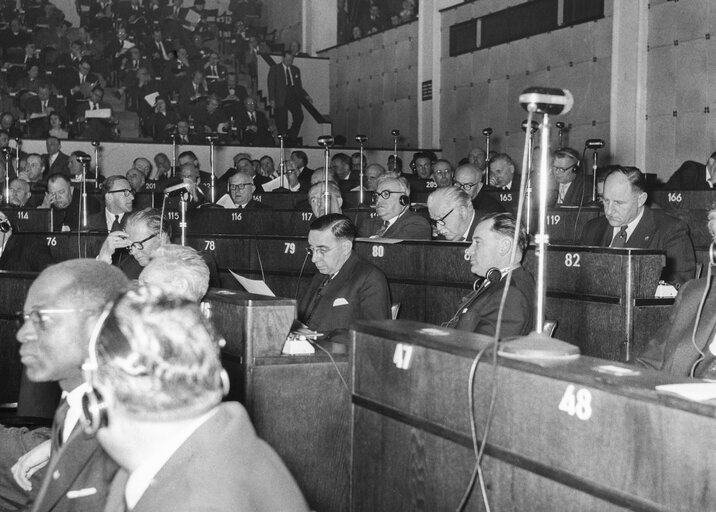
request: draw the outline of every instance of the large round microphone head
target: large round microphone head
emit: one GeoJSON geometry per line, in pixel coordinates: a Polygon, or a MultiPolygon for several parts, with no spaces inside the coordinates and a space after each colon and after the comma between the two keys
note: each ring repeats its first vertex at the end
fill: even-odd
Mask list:
{"type": "Polygon", "coordinates": [[[318,137],[317,141],[319,145],[320,145],[326,148],[332,146],[334,142],[334,138],[330,135],[325,135],[318,137]]]}
{"type": "Polygon", "coordinates": [[[602,139],[588,139],[585,143],[585,148],[590,149],[601,149],[605,147],[605,141],[602,139]]]}
{"type": "Polygon", "coordinates": [[[286,135],[282,133],[283,134],[278,134],[277,137],[279,140],[284,140],[286,136],[286,135]]]}
{"type": "Polygon", "coordinates": [[[367,143],[367,136],[363,134],[357,134],[355,137],[356,142],[360,143],[358,144],[364,144],[366,141],[367,143]]]}
{"type": "Polygon", "coordinates": [[[556,123],[556,127],[560,130],[563,130],[565,126],[564,122],[559,121],[559,122],[556,123]]]}
{"type": "Polygon", "coordinates": [[[12,151],[12,149],[10,147],[6,146],[4,148],[3,146],[1,150],[4,155],[7,155],[11,153],[12,151]]]}
{"type": "Polygon", "coordinates": [[[100,141],[98,140],[93,140],[91,143],[92,146],[94,147],[98,147],[100,145],[100,141]]]}
{"type": "Polygon", "coordinates": [[[502,279],[502,275],[500,270],[494,267],[488,269],[485,276],[486,283],[485,284],[489,283],[491,285],[498,283],[502,279]]]}
{"type": "Polygon", "coordinates": [[[524,90],[519,97],[519,101],[521,105],[526,111],[552,115],[566,114],[571,110],[574,100],[571,92],[565,89],[538,87],[531,87],[524,90]]]}
{"type": "Polygon", "coordinates": [[[391,131],[392,136],[394,137],[398,137],[400,135],[400,131],[396,129],[395,129],[391,131]]]}
{"type": "Polygon", "coordinates": [[[489,127],[486,128],[482,130],[482,134],[485,136],[489,136],[493,133],[493,129],[489,127]]]}
{"type": "Polygon", "coordinates": [[[76,158],[77,161],[84,164],[85,163],[90,163],[91,161],[91,157],[88,155],[77,155],[76,158]]]}

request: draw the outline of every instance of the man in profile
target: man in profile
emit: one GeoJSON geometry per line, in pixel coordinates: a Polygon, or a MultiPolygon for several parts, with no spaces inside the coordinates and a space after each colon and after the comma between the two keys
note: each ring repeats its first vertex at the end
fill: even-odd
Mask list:
{"type": "Polygon", "coordinates": [[[689,160],[684,162],[674,173],[667,182],[665,188],[673,190],[708,190],[713,189],[716,182],[716,151],[709,156],[706,164],[689,160]]]}
{"type": "Polygon", "coordinates": [[[523,227],[519,227],[515,264],[511,264],[514,237],[517,226],[514,216],[509,213],[495,213],[487,216],[476,225],[472,238],[472,243],[465,253],[470,263],[471,272],[486,281],[463,299],[454,315],[445,325],[456,329],[494,336],[496,331],[501,299],[506,282],[507,275],[511,274],[511,281],[503,313],[501,328],[501,338],[524,335],[530,332],[534,323],[534,281],[530,273],[523,268],[520,262],[527,246],[527,236],[523,227]]]}
{"type": "Polygon", "coordinates": [[[112,483],[105,510],[131,510],[135,512],[173,512],[177,510],[252,511],[308,511],[307,505],[297,485],[277,454],[257,436],[245,409],[236,402],[221,402],[228,389],[228,376],[220,364],[220,348],[223,344],[196,303],[166,293],[155,287],[143,286],[122,295],[111,309],[106,309],[91,344],[89,357],[84,366],[87,377],[85,431],[94,432],[103,449],[121,466],[112,483]]]}
{"type": "Polygon", "coordinates": [[[431,228],[429,222],[423,217],[410,211],[410,186],[405,178],[394,178],[384,177],[379,179],[377,184],[375,209],[377,216],[373,219],[369,219],[361,225],[360,235],[365,237],[405,239],[429,240],[431,236],[431,228]]]}
{"type": "Polygon", "coordinates": [[[16,335],[20,345],[20,355],[30,380],[34,382],[57,382],[66,394],[57,411],[50,439],[40,444],[41,438],[28,437],[13,429],[0,428],[1,466],[17,462],[12,473],[25,494],[21,494],[17,487],[6,491],[5,484],[9,471],[0,476],[0,491],[5,499],[14,495],[14,501],[24,506],[35,500],[34,511],[102,510],[109,485],[117,467],[102,451],[95,439],[83,435],[78,421],[81,415],[81,401],[84,390],[81,365],[87,356],[90,334],[105,304],[114,298],[130,284],[121,271],[105,263],[88,259],[77,259],[63,262],[49,267],[38,276],[29,289],[22,312],[24,323],[16,335]],[[35,461],[27,466],[26,459],[35,461]],[[45,467],[49,457],[49,466],[45,467]]]}
{"type": "Polygon", "coordinates": [[[350,323],[355,320],[377,320],[390,318],[390,297],[387,281],[383,272],[372,264],[364,260],[353,251],[353,244],[356,233],[355,227],[349,219],[341,214],[331,213],[318,218],[311,223],[308,239],[310,257],[318,270],[298,304],[298,319],[311,329],[324,334],[323,340],[341,342],[347,342],[347,334],[350,323]]]}
{"type": "Polygon", "coordinates": [[[428,196],[427,204],[433,226],[436,233],[446,240],[451,241],[471,241],[474,230],[480,218],[475,211],[468,195],[457,187],[439,188],[428,196]]]}
{"type": "Polygon", "coordinates": [[[653,249],[666,251],[666,264],[660,278],[677,287],[695,276],[695,259],[693,246],[686,223],[659,210],[645,206],[647,197],[645,176],[636,167],[616,167],[606,178],[604,186],[603,204],[605,216],[590,220],[584,227],[581,240],[584,245],[607,247],[653,249]]]}

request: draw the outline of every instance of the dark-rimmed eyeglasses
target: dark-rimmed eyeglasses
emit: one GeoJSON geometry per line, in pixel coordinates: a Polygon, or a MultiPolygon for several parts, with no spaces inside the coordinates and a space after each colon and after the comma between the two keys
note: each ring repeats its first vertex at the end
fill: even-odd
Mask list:
{"type": "Polygon", "coordinates": [[[463,190],[464,191],[469,193],[469,192],[473,187],[477,185],[477,183],[461,183],[457,181],[453,181],[453,185],[463,190]]]}
{"type": "Polygon", "coordinates": [[[129,197],[129,196],[134,194],[133,190],[129,189],[120,189],[116,190],[108,191],[105,193],[110,194],[114,194],[123,193],[124,197],[129,197]]]}
{"type": "Polygon", "coordinates": [[[574,168],[575,166],[576,168],[577,163],[575,163],[565,168],[554,166],[552,166],[552,171],[559,174],[568,172],[574,168]]]}
{"type": "Polygon", "coordinates": [[[229,185],[229,190],[232,192],[242,191],[247,187],[254,186],[253,183],[242,183],[240,184],[233,184],[229,185]]]}
{"type": "Polygon", "coordinates": [[[16,313],[16,320],[20,328],[25,322],[30,321],[37,328],[41,330],[45,330],[47,326],[47,323],[52,315],[66,314],[71,313],[91,311],[95,311],[95,308],[50,308],[44,309],[34,308],[27,313],[20,311],[16,313]]]}
{"type": "Polygon", "coordinates": [[[151,239],[156,237],[160,233],[156,233],[152,235],[151,235],[143,240],[131,243],[128,247],[129,252],[130,251],[134,251],[132,250],[140,251],[144,249],[144,244],[151,239]]]}
{"type": "Polygon", "coordinates": [[[387,200],[390,198],[391,194],[405,194],[405,192],[403,191],[384,190],[380,192],[373,192],[375,200],[379,196],[385,200],[387,200]]]}
{"type": "Polygon", "coordinates": [[[438,227],[444,227],[445,225],[445,220],[454,210],[454,208],[453,208],[443,216],[441,218],[437,219],[430,219],[430,222],[433,226],[438,227]]]}

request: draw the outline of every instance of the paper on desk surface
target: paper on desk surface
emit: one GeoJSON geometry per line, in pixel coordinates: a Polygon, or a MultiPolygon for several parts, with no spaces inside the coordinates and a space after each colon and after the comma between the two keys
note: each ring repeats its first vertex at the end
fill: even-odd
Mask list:
{"type": "Polygon", "coordinates": [[[272,291],[263,280],[255,280],[247,278],[237,274],[230,270],[230,272],[241,285],[245,288],[247,292],[255,294],[260,295],[275,297],[275,295],[272,291]]]}
{"type": "Polygon", "coordinates": [[[697,383],[687,383],[664,385],[660,385],[655,388],[657,392],[674,395],[690,400],[701,402],[716,399],[716,382],[699,382],[697,383]]]}
{"type": "MultiPolygon", "coordinates": [[[[280,174],[279,176],[266,183],[262,184],[262,189],[263,187],[264,192],[269,192],[281,187],[282,186],[280,174]]],[[[289,187],[288,179],[284,174],[283,185],[285,189],[289,187]]]]}
{"type": "Polygon", "coordinates": [[[111,118],[112,112],[110,108],[100,108],[102,109],[90,110],[85,110],[85,118],[88,119],[92,118],[99,119],[107,119],[111,118]]]}

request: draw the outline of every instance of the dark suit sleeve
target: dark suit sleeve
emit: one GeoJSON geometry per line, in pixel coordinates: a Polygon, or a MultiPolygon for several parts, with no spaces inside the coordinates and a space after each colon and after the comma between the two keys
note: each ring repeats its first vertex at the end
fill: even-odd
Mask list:
{"type": "Polygon", "coordinates": [[[390,294],[387,282],[385,277],[379,270],[374,268],[367,275],[360,289],[359,294],[361,317],[366,320],[381,320],[390,318],[390,294]]]}
{"type": "MultiPolygon", "coordinates": [[[[530,317],[529,313],[534,306],[532,302],[512,283],[508,292],[504,310],[503,311],[501,331],[500,338],[518,336],[524,333],[526,321],[530,317]]],[[[480,308],[480,318],[474,329],[475,333],[491,336],[495,334],[497,321],[502,293],[502,287],[490,296],[493,300],[486,301],[480,308]]]]}
{"type": "Polygon", "coordinates": [[[33,238],[31,243],[28,246],[28,262],[33,272],[40,272],[49,266],[55,263],[54,259],[44,239],[37,239],[33,238]]]}
{"type": "Polygon", "coordinates": [[[416,240],[431,240],[432,231],[429,222],[418,214],[408,219],[404,226],[401,228],[399,236],[395,236],[396,238],[416,240]]]}
{"type": "Polygon", "coordinates": [[[678,221],[664,234],[663,247],[666,253],[666,268],[661,277],[670,283],[680,285],[694,278],[696,265],[693,245],[689,233],[688,227],[685,223],[678,221]]]}
{"type": "Polygon", "coordinates": [[[277,97],[276,90],[277,80],[276,76],[277,72],[274,64],[269,70],[267,79],[267,83],[268,95],[269,101],[276,101],[276,95],[277,97]]]}
{"type": "Polygon", "coordinates": [[[44,470],[37,471],[31,480],[33,485],[30,492],[25,491],[18,486],[13,477],[11,471],[12,466],[17,462],[18,458],[51,437],[51,431],[47,428],[43,428],[32,430],[25,428],[8,428],[0,426],[0,510],[19,510],[28,505],[35,497],[41,486],[44,470]]]}

